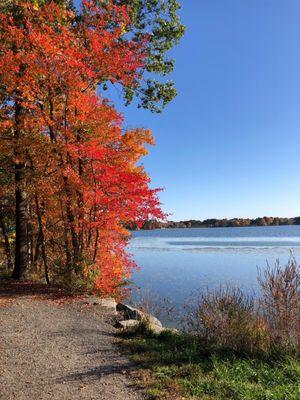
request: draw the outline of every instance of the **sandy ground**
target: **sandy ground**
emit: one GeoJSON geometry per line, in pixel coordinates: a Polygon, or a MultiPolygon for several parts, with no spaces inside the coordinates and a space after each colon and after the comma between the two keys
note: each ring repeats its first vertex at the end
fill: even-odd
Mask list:
{"type": "Polygon", "coordinates": [[[132,383],[128,375],[131,366],[125,356],[121,354],[116,344],[115,331],[111,323],[111,316],[96,306],[87,306],[79,299],[66,300],[49,298],[42,295],[34,296],[23,293],[14,293],[13,299],[6,293],[2,282],[0,289],[0,400],[44,400],[48,399],[75,400],[79,399],[120,400],[142,400],[142,395],[133,388],[132,383]]]}

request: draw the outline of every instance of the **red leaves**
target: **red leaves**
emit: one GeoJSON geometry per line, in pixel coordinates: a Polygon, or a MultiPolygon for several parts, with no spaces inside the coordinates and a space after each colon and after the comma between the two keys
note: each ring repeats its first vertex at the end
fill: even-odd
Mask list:
{"type": "MultiPolygon", "coordinates": [[[[134,223],[139,224],[150,218],[163,218],[156,190],[149,189],[150,180],[143,168],[136,163],[147,153],[146,145],[153,144],[151,133],[143,128],[122,133],[122,118],[109,103],[97,96],[96,89],[99,82],[112,81],[126,85],[134,83],[147,51],[147,38],[141,38],[139,43],[130,41],[124,34],[130,23],[126,7],[114,5],[112,1],[100,2],[91,0],[83,2],[83,12],[81,20],[76,22],[72,13],[52,2],[38,8],[26,0],[19,4],[23,7],[23,20],[21,24],[9,15],[1,15],[0,79],[5,90],[0,111],[0,135],[15,139],[8,142],[1,141],[1,153],[10,157],[11,166],[15,163],[14,154],[17,148],[18,157],[26,164],[26,189],[33,233],[32,241],[39,239],[39,228],[35,201],[37,197],[43,214],[39,216],[42,221],[50,273],[54,277],[64,269],[92,281],[97,289],[104,293],[119,293],[124,280],[128,279],[134,264],[126,252],[128,232],[123,228],[124,224],[134,223]],[[22,110],[16,127],[16,103],[22,110]],[[13,135],[16,129],[20,130],[17,139],[13,135]]],[[[7,190],[13,194],[13,179],[9,177],[7,190]]],[[[8,174],[13,174],[13,168],[8,174]]]]}

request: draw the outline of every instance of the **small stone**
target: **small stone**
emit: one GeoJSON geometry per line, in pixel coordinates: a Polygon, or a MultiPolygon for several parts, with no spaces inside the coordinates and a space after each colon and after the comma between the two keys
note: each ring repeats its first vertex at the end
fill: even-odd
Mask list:
{"type": "Polygon", "coordinates": [[[92,297],[88,297],[83,300],[83,304],[87,305],[91,305],[98,306],[105,308],[111,311],[116,312],[116,308],[117,304],[114,298],[104,298],[92,297]]]}

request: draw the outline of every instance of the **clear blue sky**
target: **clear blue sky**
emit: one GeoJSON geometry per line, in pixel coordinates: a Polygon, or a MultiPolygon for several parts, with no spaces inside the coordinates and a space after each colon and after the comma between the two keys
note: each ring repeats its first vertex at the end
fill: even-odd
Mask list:
{"type": "Polygon", "coordinates": [[[126,127],[143,126],[151,129],[156,139],[156,146],[144,160],[144,164],[152,179],[152,185],[166,188],[161,197],[165,211],[173,213],[172,220],[232,217],[281,216],[300,216],[300,0],[182,0],[181,16],[188,30],[180,45],[171,52],[176,61],[176,68],[172,77],[178,90],[178,96],[162,114],[155,115],[147,111],[123,107],[115,95],[116,107],[124,113],[126,127]]]}

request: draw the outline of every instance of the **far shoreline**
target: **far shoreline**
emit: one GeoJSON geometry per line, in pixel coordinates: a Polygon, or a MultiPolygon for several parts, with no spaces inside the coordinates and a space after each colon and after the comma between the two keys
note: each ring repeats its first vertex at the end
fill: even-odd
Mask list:
{"type": "Polygon", "coordinates": [[[268,225],[262,226],[258,225],[240,226],[224,226],[226,227],[218,226],[209,226],[189,227],[179,227],[165,228],[139,229],[129,229],[130,232],[147,231],[151,231],[172,230],[177,230],[181,229],[182,230],[203,229],[217,229],[238,228],[255,228],[276,227],[296,226],[300,226],[300,224],[284,224],[282,225],[268,225]]]}
{"type": "Polygon", "coordinates": [[[193,220],[193,219],[175,222],[176,221],[165,221],[149,220],[144,222],[142,226],[135,224],[126,227],[131,231],[146,230],[180,229],[201,228],[234,228],[255,227],[278,226],[287,226],[300,225],[300,217],[294,217],[290,218],[286,217],[268,217],[264,216],[253,219],[248,218],[216,219],[197,220],[193,220]]]}

